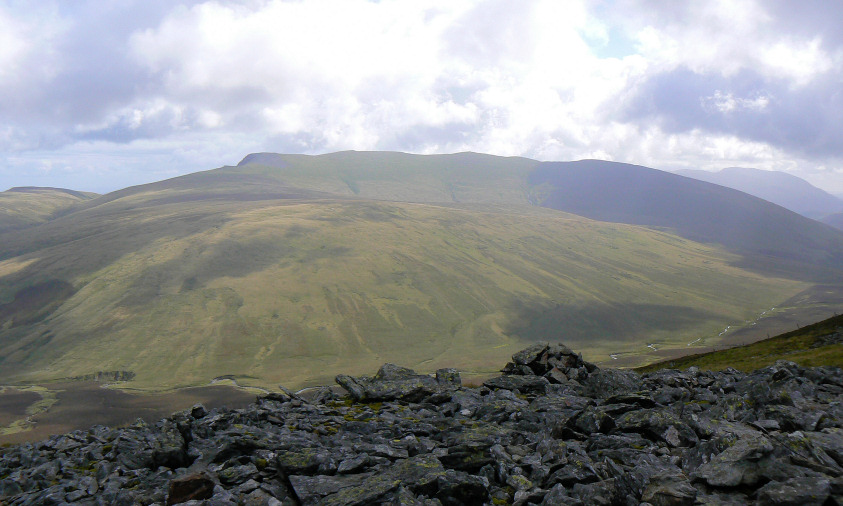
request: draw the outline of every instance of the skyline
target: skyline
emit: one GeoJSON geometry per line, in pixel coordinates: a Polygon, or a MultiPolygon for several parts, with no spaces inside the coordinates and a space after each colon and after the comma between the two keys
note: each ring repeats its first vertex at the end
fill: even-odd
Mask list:
{"type": "Polygon", "coordinates": [[[684,168],[714,170],[735,166],[785,171],[837,195],[843,194],[843,94],[843,35],[836,28],[843,6],[826,2],[706,2],[677,4],[643,0],[553,2],[305,0],[301,1],[178,2],[128,0],[103,6],[96,2],[0,2],[0,191],[15,186],[54,186],[99,193],[235,163],[249,153],[263,151],[314,154],[345,150],[391,150],[425,154],[472,151],[545,160],[607,159],[673,171],[684,168]]]}

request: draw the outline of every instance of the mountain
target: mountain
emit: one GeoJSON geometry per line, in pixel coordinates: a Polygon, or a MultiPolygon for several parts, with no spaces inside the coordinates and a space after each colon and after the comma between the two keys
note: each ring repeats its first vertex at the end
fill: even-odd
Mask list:
{"type": "Polygon", "coordinates": [[[842,231],[843,231],[843,213],[835,213],[837,214],[832,214],[825,217],[821,220],[824,223],[842,231]]]}
{"type": "Polygon", "coordinates": [[[0,233],[7,231],[20,229],[46,222],[53,217],[97,196],[97,194],[57,188],[33,187],[16,187],[0,193],[0,233]]]}
{"type": "Polygon", "coordinates": [[[843,200],[816,187],[801,178],[782,172],[746,168],[732,167],[716,172],[689,169],[676,171],[677,174],[735,189],[771,202],[813,219],[820,219],[830,214],[843,212],[843,200]]]}
{"type": "Polygon", "coordinates": [[[839,276],[842,233],[743,193],[642,167],[590,161],[568,165],[469,153],[427,156],[376,152],[344,152],[318,156],[251,154],[239,164],[122,190],[85,201],[37,226],[0,234],[0,380],[30,382],[116,371],[133,372],[132,388],[162,389],[205,384],[221,376],[255,386],[324,384],[340,371],[359,374],[386,362],[398,362],[424,370],[453,366],[475,373],[489,373],[501,359],[536,340],[563,339],[600,362],[622,353],[632,365],[646,363],[649,346],[685,348],[691,342],[716,340],[724,325],[742,322],[810,287],[813,276],[839,276]],[[713,221],[729,219],[703,204],[709,200],[744,222],[745,235],[760,227],[764,241],[744,241],[713,221]],[[595,215],[596,201],[616,200],[603,217],[595,215]],[[803,245],[798,248],[781,239],[791,234],[803,245]],[[632,194],[646,201],[634,208],[632,194]]]}
{"type": "Polygon", "coordinates": [[[818,281],[843,270],[843,236],[824,225],[766,201],[734,190],[661,171],[640,166],[595,160],[542,163],[530,174],[529,183],[544,188],[543,206],[603,221],[663,227],[694,241],[720,244],[743,256],[737,264],[770,272],[800,272],[804,277],[818,281]]]}

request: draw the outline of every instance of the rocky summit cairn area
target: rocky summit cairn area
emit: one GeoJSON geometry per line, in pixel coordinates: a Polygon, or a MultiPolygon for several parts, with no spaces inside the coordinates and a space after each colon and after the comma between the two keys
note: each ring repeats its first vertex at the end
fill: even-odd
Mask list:
{"type": "Polygon", "coordinates": [[[372,377],[337,376],[337,381],[348,393],[341,396],[327,386],[306,399],[289,392],[265,395],[245,410],[207,410],[199,405],[150,425],[140,422],[126,428],[95,427],[35,443],[0,449],[0,504],[24,505],[81,504],[336,505],[615,504],[620,505],[765,504],[801,506],[843,504],[843,371],[839,368],[804,368],[785,361],[749,374],[737,371],[665,370],[648,374],[598,368],[562,345],[537,344],[514,355],[501,374],[477,387],[464,387],[456,370],[441,369],[433,377],[387,363],[372,377]]]}

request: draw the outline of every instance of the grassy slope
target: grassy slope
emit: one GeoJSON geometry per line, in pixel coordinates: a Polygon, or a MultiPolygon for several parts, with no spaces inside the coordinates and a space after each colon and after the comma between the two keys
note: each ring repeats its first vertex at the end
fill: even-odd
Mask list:
{"type": "MultiPolygon", "coordinates": [[[[803,288],[801,283],[767,278],[727,266],[730,257],[720,250],[638,227],[600,223],[537,208],[461,208],[414,204],[334,200],[195,201],[144,206],[159,197],[155,192],[110,202],[38,227],[37,248],[0,263],[7,308],[17,300],[12,292],[27,284],[60,278],[77,291],[63,294],[56,310],[39,322],[5,327],[0,334],[3,379],[42,379],[85,374],[98,370],[133,370],[138,388],[165,388],[204,383],[221,374],[240,375],[241,382],[271,386],[279,381],[295,386],[329,381],[335,372],[368,373],[386,360],[430,370],[445,365],[480,371],[496,366],[531,339],[563,339],[597,360],[609,353],[642,351],[646,342],[670,342],[717,331],[724,321],[739,320],[803,288]]],[[[13,307],[24,313],[37,310],[20,303],[13,307]]],[[[8,248],[26,250],[22,243],[8,248]]]]}
{"type": "Polygon", "coordinates": [[[16,188],[0,193],[0,233],[24,228],[46,222],[57,214],[70,209],[85,201],[96,197],[96,194],[53,188],[33,188],[16,188]]]}
{"type": "Polygon", "coordinates": [[[785,360],[792,361],[804,366],[821,366],[826,365],[843,367],[843,343],[825,344],[820,337],[843,333],[843,315],[839,315],[823,321],[768,339],[755,343],[730,349],[695,355],[649,365],[638,369],[639,372],[650,372],[668,367],[682,369],[694,366],[707,370],[720,370],[730,367],[746,371],[750,371],[773,364],[776,360],[785,360]]]}

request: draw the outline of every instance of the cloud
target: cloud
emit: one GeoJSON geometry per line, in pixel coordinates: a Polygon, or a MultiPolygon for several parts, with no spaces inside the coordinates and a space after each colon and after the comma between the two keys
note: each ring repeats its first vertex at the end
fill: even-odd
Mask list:
{"type": "Polygon", "coordinates": [[[440,0],[359,0],[123,1],[107,3],[83,0],[0,7],[0,159],[6,170],[44,174],[36,160],[53,159],[51,172],[76,164],[133,181],[159,176],[145,167],[168,167],[181,172],[237,162],[246,152],[262,150],[316,153],[344,149],[388,149],[430,153],[469,150],[546,159],[605,158],[665,168],[746,165],[787,170],[832,180],[843,156],[840,128],[843,39],[835,22],[842,8],[827,2],[758,1],[664,2],[653,0],[576,1],[440,0]]]}

